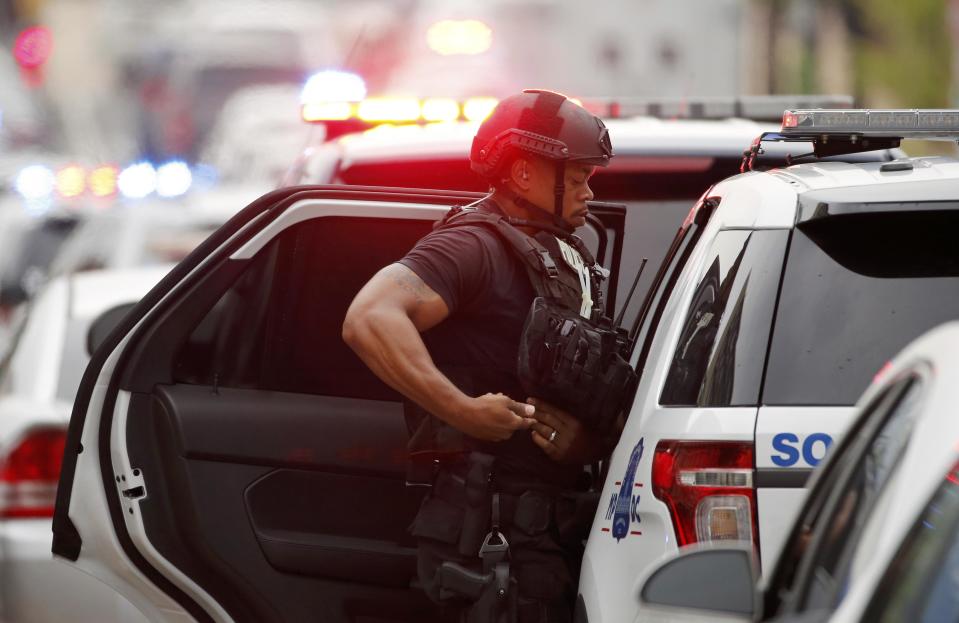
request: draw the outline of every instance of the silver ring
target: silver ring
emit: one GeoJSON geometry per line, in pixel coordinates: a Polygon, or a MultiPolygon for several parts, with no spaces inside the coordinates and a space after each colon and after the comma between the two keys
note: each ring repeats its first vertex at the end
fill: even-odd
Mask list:
{"type": "Polygon", "coordinates": [[[557,436],[557,431],[558,430],[554,429],[549,436],[548,439],[549,442],[554,442],[557,436]]]}

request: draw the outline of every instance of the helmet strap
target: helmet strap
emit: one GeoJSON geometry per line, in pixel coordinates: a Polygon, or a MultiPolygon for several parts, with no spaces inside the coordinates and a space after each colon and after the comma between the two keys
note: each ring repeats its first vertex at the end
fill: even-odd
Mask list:
{"type": "Polygon", "coordinates": [[[555,165],[554,198],[554,214],[555,220],[565,222],[563,216],[565,189],[565,180],[566,160],[556,160],[555,165]]]}
{"type": "MultiPolygon", "coordinates": [[[[559,229],[567,234],[571,234],[576,230],[562,218],[562,195],[560,195],[553,211],[548,210],[533,203],[520,195],[503,183],[496,187],[497,192],[534,216],[534,222],[530,223],[535,227],[535,221],[545,222],[552,229],[559,229]]],[[[563,168],[565,174],[565,165],[563,168]]]]}

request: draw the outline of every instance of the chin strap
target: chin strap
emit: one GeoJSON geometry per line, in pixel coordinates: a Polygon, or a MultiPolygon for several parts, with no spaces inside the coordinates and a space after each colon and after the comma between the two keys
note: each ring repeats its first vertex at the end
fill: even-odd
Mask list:
{"type": "MultiPolygon", "coordinates": [[[[535,215],[542,216],[543,220],[514,219],[516,225],[534,227],[549,230],[563,237],[574,233],[575,228],[562,218],[564,186],[560,177],[560,183],[555,187],[560,192],[556,196],[554,210],[549,211],[531,202],[513,191],[504,184],[496,189],[499,194],[510,199],[513,203],[535,215]]],[[[565,166],[561,167],[565,173],[565,166]]]]}

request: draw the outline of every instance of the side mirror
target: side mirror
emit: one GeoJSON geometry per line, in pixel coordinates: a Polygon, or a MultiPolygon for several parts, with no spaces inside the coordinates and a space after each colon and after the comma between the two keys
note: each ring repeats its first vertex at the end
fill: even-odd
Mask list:
{"type": "Polygon", "coordinates": [[[92,322],[87,334],[86,345],[88,355],[91,357],[98,347],[102,344],[124,316],[134,307],[135,303],[129,303],[117,306],[110,309],[103,313],[92,322]]]}
{"type": "Polygon", "coordinates": [[[751,622],[760,612],[760,592],[757,585],[759,575],[755,555],[750,544],[737,546],[696,545],[661,563],[650,572],[642,586],[639,597],[641,613],[652,610],[690,609],[691,620],[698,614],[702,614],[704,620],[715,620],[719,614],[751,622]]]}

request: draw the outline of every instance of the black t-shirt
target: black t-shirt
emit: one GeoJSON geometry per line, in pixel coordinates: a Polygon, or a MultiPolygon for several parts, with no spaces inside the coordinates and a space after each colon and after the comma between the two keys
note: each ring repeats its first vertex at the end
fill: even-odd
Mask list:
{"type": "MultiPolygon", "coordinates": [[[[477,223],[437,230],[424,237],[400,262],[414,272],[445,301],[451,313],[446,320],[422,335],[436,366],[469,396],[500,392],[522,403],[527,398],[517,375],[518,349],[525,321],[535,295],[525,268],[505,241],[489,228],[477,223]]],[[[472,447],[497,455],[503,468],[521,475],[565,484],[574,481],[581,468],[555,464],[532,440],[529,431],[519,430],[507,441],[495,443],[468,438],[472,447]]],[[[496,207],[481,203],[480,208],[496,211],[496,207]]]]}

